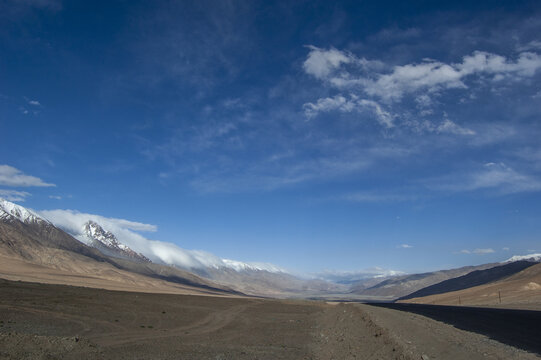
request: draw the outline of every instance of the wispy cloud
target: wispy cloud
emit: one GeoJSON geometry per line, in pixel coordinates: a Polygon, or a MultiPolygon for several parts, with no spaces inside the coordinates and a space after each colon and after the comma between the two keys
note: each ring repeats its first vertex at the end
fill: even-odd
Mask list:
{"type": "Polygon", "coordinates": [[[383,109],[380,104],[373,100],[361,99],[357,95],[350,94],[349,99],[347,99],[341,95],[337,95],[333,97],[322,98],[318,99],[316,103],[305,103],[303,107],[305,114],[308,118],[312,118],[322,112],[327,112],[337,110],[344,112],[351,112],[354,110],[360,113],[369,113],[373,114],[377,121],[386,128],[390,128],[394,126],[393,121],[394,115],[383,109]]]}
{"type": "Polygon", "coordinates": [[[0,165],[0,185],[18,187],[51,187],[56,185],[44,182],[44,181],[37,177],[24,174],[22,171],[8,165],[0,165]]]}
{"type": "Polygon", "coordinates": [[[381,268],[382,267],[373,267],[365,269],[353,271],[346,271],[326,270],[320,273],[314,274],[314,277],[330,281],[342,283],[349,283],[360,280],[375,278],[382,278],[386,277],[404,275],[405,273],[401,271],[381,268]]]}
{"type": "Polygon", "coordinates": [[[37,100],[33,100],[26,97],[24,97],[24,98],[27,103],[28,104],[32,106],[39,107],[41,107],[41,103],[37,100]]]}
{"type": "Polygon", "coordinates": [[[400,244],[402,245],[398,245],[397,248],[401,248],[406,249],[413,248],[413,246],[408,244],[400,244]]]}
{"type": "Polygon", "coordinates": [[[155,240],[151,240],[140,234],[140,232],[157,232],[157,226],[155,225],[132,221],[124,219],[104,217],[99,215],[84,213],[73,210],[45,210],[37,212],[42,216],[83,242],[86,242],[83,230],[85,224],[90,220],[96,222],[106,230],[112,232],[121,243],[125,244],[134,250],[143,254],[154,261],[187,269],[198,269],[228,267],[239,271],[253,269],[264,270],[274,272],[284,272],[284,270],[272,264],[253,262],[248,263],[226,259],[222,259],[215,255],[203,250],[190,250],[184,249],[172,243],[155,240]]]}
{"type": "Polygon", "coordinates": [[[250,2],[225,2],[199,1],[197,2],[159,2],[150,7],[145,16],[133,22],[124,34],[132,52],[140,59],[138,68],[127,76],[123,76],[118,82],[133,85],[134,80],[138,86],[143,83],[153,89],[161,84],[176,81],[178,86],[187,85],[193,90],[194,98],[202,98],[210,94],[213,88],[219,84],[236,78],[241,72],[235,57],[240,53],[249,53],[253,44],[252,32],[253,7],[250,2]],[[133,34],[137,34],[138,42],[132,42],[133,34]],[[189,14],[199,13],[197,20],[189,14]]]}
{"type": "Polygon", "coordinates": [[[367,203],[394,202],[399,202],[414,201],[418,199],[417,195],[401,193],[392,193],[370,192],[355,192],[339,196],[338,199],[354,202],[367,203]]]}
{"type": "Polygon", "coordinates": [[[533,176],[520,173],[503,163],[487,163],[470,172],[459,174],[455,174],[440,178],[428,181],[427,185],[432,188],[437,190],[454,191],[473,191],[483,189],[495,190],[498,194],[506,194],[524,192],[541,191],[541,180],[533,176]]]}
{"type": "Polygon", "coordinates": [[[327,50],[312,46],[307,46],[310,50],[306,60],[304,61],[303,66],[304,70],[309,74],[319,79],[324,80],[326,79],[344,64],[356,63],[360,61],[351,54],[332,48],[327,50]]]}
{"type": "MultiPolygon", "coordinates": [[[[384,161],[388,159],[399,159],[407,156],[414,150],[395,146],[375,146],[371,148],[359,149],[351,145],[343,144],[333,150],[329,150],[317,157],[310,158],[302,154],[292,158],[291,157],[259,159],[246,163],[241,167],[228,163],[217,164],[223,168],[210,170],[192,180],[191,185],[200,192],[229,192],[262,190],[267,191],[317,180],[328,180],[350,176],[369,168],[379,161],[384,161]]],[[[321,144],[320,152],[324,150],[326,145],[321,144]]]]}
{"type": "Polygon", "coordinates": [[[22,191],[10,190],[0,189],[0,198],[3,198],[9,201],[25,201],[27,197],[31,196],[31,194],[27,192],[22,191]]]}
{"type": "Polygon", "coordinates": [[[471,250],[465,249],[461,250],[460,253],[465,254],[471,254],[484,255],[486,254],[495,253],[495,250],[491,248],[478,248],[471,250]]]}

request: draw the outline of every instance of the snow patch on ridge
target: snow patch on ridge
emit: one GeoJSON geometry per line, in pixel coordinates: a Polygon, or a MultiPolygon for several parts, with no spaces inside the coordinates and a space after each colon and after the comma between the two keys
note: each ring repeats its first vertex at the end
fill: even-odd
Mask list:
{"type": "Polygon", "coordinates": [[[541,253],[534,253],[536,254],[521,255],[517,255],[513,256],[507,260],[502,262],[503,263],[519,261],[525,260],[530,261],[541,262],[541,253]]]}
{"type": "Polygon", "coordinates": [[[286,271],[282,269],[275,265],[268,263],[261,263],[255,262],[247,263],[229,259],[222,259],[225,266],[233,269],[238,272],[245,271],[265,271],[273,273],[285,273],[286,271]]]}

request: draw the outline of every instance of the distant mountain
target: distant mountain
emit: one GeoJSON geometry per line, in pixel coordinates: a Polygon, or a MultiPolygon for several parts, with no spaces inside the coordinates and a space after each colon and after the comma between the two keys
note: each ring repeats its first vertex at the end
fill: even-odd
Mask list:
{"type": "Polygon", "coordinates": [[[128,259],[143,262],[151,262],[148,258],[141,254],[134,251],[126,245],[119,242],[114,234],[105,230],[97,223],[93,221],[89,221],[83,225],[83,233],[87,240],[87,244],[98,249],[103,253],[110,256],[128,259]]]}
{"type": "Polygon", "coordinates": [[[432,272],[391,277],[372,286],[367,286],[365,281],[353,284],[350,290],[352,294],[367,296],[382,296],[394,298],[402,297],[426,287],[440,282],[446,280],[458,277],[469,273],[476,270],[482,270],[494,267],[501,264],[495,263],[490,263],[477,266],[470,266],[447,270],[443,270],[432,272]]]}
{"type": "Polygon", "coordinates": [[[202,276],[235,289],[243,293],[252,295],[283,298],[290,297],[310,297],[316,294],[321,295],[346,292],[348,287],[343,285],[321,280],[303,279],[285,272],[272,272],[265,270],[261,270],[250,268],[236,270],[232,268],[224,267],[218,268],[209,268],[199,271],[195,270],[198,275],[202,276]]]}
{"type": "MultiPolygon", "coordinates": [[[[302,279],[271,264],[248,263],[215,257],[210,261],[196,267],[182,268],[162,262],[153,255],[154,264],[149,259],[153,254],[139,253],[121,242],[115,234],[105,228],[93,219],[81,219],[79,225],[70,227],[71,235],[56,226],[44,217],[19,205],[0,199],[0,257],[15,259],[85,277],[130,278],[132,283],[143,283],[150,278],[193,287],[204,291],[228,293],[241,293],[258,296],[308,298],[364,298],[397,299],[408,295],[419,296],[424,294],[461,289],[500,279],[512,273],[511,271],[496,276],[498,269],[491,272],[477,272],[499,266],[520,271],[515,261],[508,264],[497,263],[417,274],[393,276],[396,272],[380,272],[384,269],[373,269],[358,273],[326,273],[323,279],[302,279]],[[456,279],[437,286],[430,287],[451,279],[456,279]],[[429,287],[426,293],[417,291],[429,287]],[[325,279],[334,276],[335,282],[325,279]],[[143,282],[138,276],[148,277],[143,282]]],[[[525,257],[512,257],[509,261],[519,260],[525,258],[537,260],[539,254],[532,254],[525,257]]],[[[203,257],[214,255],[192,251],[203,257]]]]}
{"type": "Polygon", "coordinates": [[[424,288],[402,297],[398,300],[403,300],[439,294],[466,289],[494,282],[508,277],[536,264],[535,262],[526,261],[517,261],[483,270],[479,270],[473,271],[465,275],[450,279],[441,282],[424,288]]]}
{"type": "Polygon", "coordinates": [[[84,245],[63,231],[55,227],[51,222],[32,211],[21,206],[2,199],[0,199],[0,224],[11,226],[4,228],[4,235],[0,240],[0,244],[8,245],[11,250],[18,255],[27,258],[31,258],[39,255],[39,249],[43,247],[54,249],[69,251],[83,255],[98,261],[107,261],[101,252],[84,245]],[[18,239],[17,243],[13,242],[18,239]]]}
{"type": "MultiPolygon", "coordinates": [[[[6,265],[8,261],[19,261],[16,263],[30,268],[34,265],[55,270],[50,273],[61,273],[67,278],[70,274],[81,279],[83,286],[90,278],[93,282],[112,279],[120,283],[127,281],[136,287],[140,284],[148,283],[157,286],[150,278],[162,280],[190,287],[199,291],[221,293],[237,293],[229,288],[222,286],[193,274],[173,267],[109,256],[94,248],[84,244],[65,232],[34,212],[19,205],[0,199],[0,257],[4,257],[7,261],[0,261],[0,273],[12,272],[13,268],[2,271],[2,266],[6,265]]],[[[41,275],[44,279],[51,274],[47,273],[40,274],[34,272],[34,276],[39,279],[41,275]]],[[[55,281],[62,283],[62,277],[57,277],[55,281]]],[[[100,230],[96,226],[93,230],[100,230]]],[[[93,234],[98,236],[99,231],[93,234]]],[[[27,272],[26,268],[20,270],[27,272]]]]}
{"type": "Polygon", "coordinates": [[[347,290],[346,286],[325,281],[300,279],[271,264],[246,263],[232,260],[224,259],[222,265],[184,269],[162,263],[153,263],[144,255],[136,252],[120,242],[115,234],[105,229],[95,221],[87,220],[77,234],[68,234],[31,210],[3,200],[0,204],[0,227],[0,252],[9,253],[36,263],[72,271],[81,272],[80,259],[74,259],[74,255],[81,255],[116,268],[137,274],[181,284],[208,289],[213,291],[238,292],[259,296],[286,297],[328,293],[333,292],[343,292],[347,290]],[[53,248],[67,251],[50,253],[53,248]]]}

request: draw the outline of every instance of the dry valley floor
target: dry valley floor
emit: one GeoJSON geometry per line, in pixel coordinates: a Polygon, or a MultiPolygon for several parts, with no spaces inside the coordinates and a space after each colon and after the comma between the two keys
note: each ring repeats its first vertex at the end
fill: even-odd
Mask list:
{"type": "Polygon", "coordinates": [[[296,301],[125,292],[56,285],[51,285],[0,280],[0,359],[264,359],[533,359],[536,355],[491,340],[481,335],[457,329],[449,325],[418,315],[360,304],[330,304],[322,302],[296,301]]]}

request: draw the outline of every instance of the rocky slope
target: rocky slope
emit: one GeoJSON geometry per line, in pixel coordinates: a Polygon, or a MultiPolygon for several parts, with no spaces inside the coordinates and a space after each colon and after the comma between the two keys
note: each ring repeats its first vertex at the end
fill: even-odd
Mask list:
{"type": "Polygon", "coordinates": [[[99,224],[93,221],[88,221],[83,228],[83,233],[87,240],[87,244],[98,249],[104,254],[115,257],[128,259],[141,262],[150,262],[150,260],[142,254],[134,251],[126,245],[119,242],[115,235],[112,233],[103,229],[99,224]]]}
{"type": "Polygon", "coordinates": [[[150,278],[191,287],[205,292],[210,291],[221,293],[235,293],[230,288],[222,286],[186,271],[172,267],[108,256],[95,248],[85,245],[34,212],[4,200],[0,200],[0,255],[4,260],[0,262],[0,274],[11,274],[12,278],[18,274],[12,270],[15,265],[20,273],[32,273],[37,281],[40,277],[40,273],[45,277],[49,276],[56,277],[57,283],[62,283],[62,279],[73,275],[79,278],[83,287],[91,279],[94,284],[98,279],[123,283],[127,282],[135,286],[139,282],[156,284],[150,278]]]}

